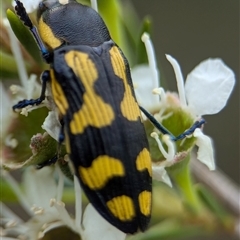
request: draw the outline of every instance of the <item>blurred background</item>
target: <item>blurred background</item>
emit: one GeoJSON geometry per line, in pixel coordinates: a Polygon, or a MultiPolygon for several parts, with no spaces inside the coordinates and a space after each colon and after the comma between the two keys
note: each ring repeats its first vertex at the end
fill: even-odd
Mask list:
{"type": "Polygon", "coordinates": [[[233,70],[236,76],[236,84],[233,92],[229,99],[227,106],[218,115],[204,116],[207,122],[204,129],[205,133],[213,138],[215,147],[215,157],[218,167],[240,186],[240,160],[239,151],[240,147],[239,138],[239,49],[239,0],[197,0],[193,1],[189,0],[131,0],[140,18],[150,15],[153,21],[152,37],[160,70],[161,78],[167,81],[167,88],[171,91],[176,91],[176,83],[174,73],[172,67],[166,59],[164,54],[169,54],[176,58],[180,65],[183,73],[184,78],[202,61],[209,58],[221,58],[227,66],[233,70]]]}

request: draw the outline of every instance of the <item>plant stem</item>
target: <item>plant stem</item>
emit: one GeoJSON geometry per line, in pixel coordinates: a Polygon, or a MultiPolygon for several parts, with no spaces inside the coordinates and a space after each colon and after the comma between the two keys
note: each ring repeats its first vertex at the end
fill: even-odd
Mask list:
{"type": "Polygon", "coordinates": [[[187,156],[185,160],[183,160],[183,163],[178,163],[182,165],[181,166],[177,166],[170,170],[170,173],[181,193],[185,202],[189,205],[194,212],[199,213],[202,208],[200,201],[194,188],[189,166],[190,156],[187,156]]]}

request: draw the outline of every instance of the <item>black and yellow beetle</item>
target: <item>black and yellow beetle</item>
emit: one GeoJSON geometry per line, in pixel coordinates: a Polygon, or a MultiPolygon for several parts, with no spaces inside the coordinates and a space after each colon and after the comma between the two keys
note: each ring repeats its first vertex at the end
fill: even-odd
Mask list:
{"type": "Polygon", "coordinates": [[[151,214],[152,191],[151,162],[145,130],[140,118],[140,110],[135,97],[128,62],[120,49],[112,40],[105,24],[102,19],[96,11],[73,0],[69,0],[63,5],[57,0],[47,0],[40,3],[38,10],[38,27],[40,36],[31,22],[21,2],[16,0],[16,13],[28,28],[29,27],[36,40],[44,58],[50,65],[50,70],[43,71],[42,78],[42,93],[39,99],[31,100],[24,100],[13,106],[13,110],[41,103],[45,97],[46,82],[50,83],[53,99],[62,117],[65,140],[68,152],[74,166],[76,174],[89,200],[100,214],[113,225],[122,231],[128,233],[134,233],[139,230],[143,231],[147,228],[151,214]]]}
{"type": "MultiPolygon", "coordinates": [[[[155,120],[150,114],[137,103],[133,88],[128,61],[120,49],[113,41],[105,24],[99,14],[92,9],[73,0],[46,0],[39,4],[38,13],[39,35],[28,16],[23,5],[19,0],[15,0],[16,4],[15,11],[23,22],[31,31],[39,47],[45,61],[50,64],[50,69],[42,72],[42,95],[37,99],[24,100],[13,106],[14,110],[23,108],[29,105],[39,105],[45,98],[46,84],[49,82],[53,98],[63,122],[65,142],[78,179],[89,200],[100,214],[113,225],[125,233],[134,233],[139,230],[144,231],[147,227],[150,220],[152,200],[152,181],[151,162],[146,134],[140,116],[140,109],[163,134],[169,134],[173,141],[181,139],[190,134],[204,123],[203,119],[195,124],[181,135],[175,137],[155,120]]],[[[62,133],[58,141],[62,142],[62,133]]]]}

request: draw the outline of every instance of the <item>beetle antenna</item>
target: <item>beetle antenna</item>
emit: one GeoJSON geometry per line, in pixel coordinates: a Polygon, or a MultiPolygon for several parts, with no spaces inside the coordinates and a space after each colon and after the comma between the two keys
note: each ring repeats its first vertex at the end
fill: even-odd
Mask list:
{"type": "Polygon", "coordinates": [[[167,129],[155,119],[153,115],[150,114],[147,110],[140,106],[139,107],[140,109],[154,126],[163,134],[166,134],[170,136],[171,140],[176,141],[183,139],[188,136],[192,134],[195,130],[196,128],[200,128],[206,121],[202,118],[200,121],[196,121],[191,127],[181,134],[177,136],[175,136],[167,129]]]}
{"type": "Polygon", "coordinates": [[[25,26],[27,26],[31,32],[35,40],[36,41],[39,48],[44,59],[48,64],[49,62],[50,54],[40,37],[36,27],[33,24],[27,13],[25,8],[24,7],[22,2],[18,0],[15,0],[16,4],[15,9],[16,13],[25,26]]]}

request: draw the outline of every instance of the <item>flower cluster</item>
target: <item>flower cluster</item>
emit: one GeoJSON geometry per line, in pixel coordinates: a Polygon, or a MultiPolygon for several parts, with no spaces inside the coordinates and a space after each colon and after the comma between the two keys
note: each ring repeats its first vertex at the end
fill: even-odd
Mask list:
{"type": "MultiPolygon", "coordinates": [[[[175,128],[182,128],[181,123],[179,124],[180,115],[184,116],[184,122],[188,119],[192,124],[204,115],[215,114],[222,110],[225,106],[234,86],[235,78],[233,71],[224,64],[221,59],[208,59],[199,64],[192,72],[188,74],[186,81],[184,86],[184,81],[179,64],[172,56],[166,55],[167,60],[171,63],[175,73],[178,90],[178,95],[175,93],[166,92],[159,86],[157,65],[155,59],[153,47],[148,34],[143,34],[142,41],[145,43],[149,59],[149,65],[138,66],[132,69],[132,75],[136,94],[139,104],[153,114],[158,121],[164,123],[167,121],[172,123],[171,118],[176,121],[168,129],[175,131],[175,128]]],[[[176,149],[175,143],[167,136],[163,136],[161,143],[158,134],[154,131],[151,135],[156,141],[160,151],[166,160],[156,164],[157,173],[157,177],[169,184],[169,180],[164,169],[178,162],[181,158],[184,159],[187,155],[181,153],[180,147],[176,149]],[[164,148],[162,142],[167,145],[167,152],[164,148]],[[159,170],[161,173],[159,176],[159,170]]],[[[207,165],[210,170],[215,170],[213,147],[211,139],[203,133],[201,129],[196,128],[191,137],[195,139],[194,143],[188,147],[187,151],[191,150],[194,144],[198,146],[197,159],[207,165]]],[[[184,144],[185,138],[181,144],[184,144]]],[[[152,169],[155,170],[155,164],[152,169]]]]}
{"type": "Polygon", "coordinates": [[[64,182],[64,176],[59,168],[46,167],[39,171],[32,167],[28,167],[23,176],[23,182],[25,193],[20,189],[18,183],[5,170],[2,175],[5,180],[9,183],[11,187],[17,195],[20,201],[22,206],[30,218],[27,222],[24,222],[14,214],[10,212],[6,206],[3,206],[2,217],[5,227],[2,231],[2,236],[9,236],[16,237],[16,239],[41,239],[45,236],[50,236],[55,229],[66,228],[63,232],[66,236],[80,236],[84,239],[90,240],[94,240],[97,236],[103,239],[107,239],[124,240],[126,235],[111,225],[97,213],[90,203],[88,204],[82,216],[82,204],[81,189],[77,178],[74,177],[75,204],[75,219],[68,213],[63,202],[61,201],[63,192],[64,182]],[[57,172],[58,178],[58,184],[53,177],[54,171],[57,172]]]}

